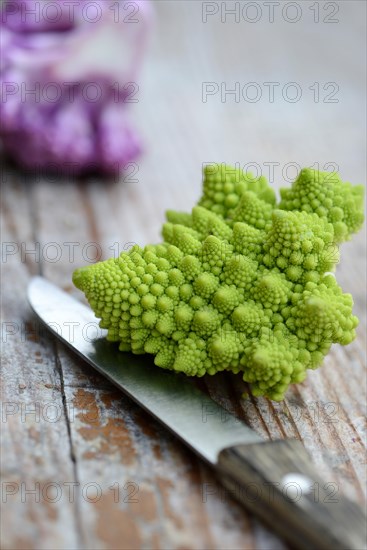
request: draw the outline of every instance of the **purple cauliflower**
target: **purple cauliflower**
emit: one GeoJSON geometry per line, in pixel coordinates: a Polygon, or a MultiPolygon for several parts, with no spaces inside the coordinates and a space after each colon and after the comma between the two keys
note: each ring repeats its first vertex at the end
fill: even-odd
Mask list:
{"type": "Polygon", "coordinates": [[[43,169],[76,174],[95,171],[111,174],[120,171],[141,152],[140,141],[129,121],[128,105],[137,101],[138,87],[135,80],[148,32],[152,9],[150,0],[120,1],[100,0],[91,2],[87,0],[65,1],[5,0],[0,13],[0,45],[2,53],[0,72],[1,99],[0,106],[1,127],[0,134],[3,150],[27,169],[43,169]]]}

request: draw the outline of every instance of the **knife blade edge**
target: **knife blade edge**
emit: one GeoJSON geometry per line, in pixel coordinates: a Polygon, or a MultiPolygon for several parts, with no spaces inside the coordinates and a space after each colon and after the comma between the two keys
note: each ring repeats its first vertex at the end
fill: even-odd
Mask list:
{"type": "Polygon", "coordinates": [[[258,434],[237,418],[229,413],[196,387],[183,375],[160,369],[154,365],[151,356],[142,356],[119,352],[116,345],[106,341],[106,331],[99,327],[99,321],[89,308],[42,277],[34,277],[28,287],[28,298],[32,309],[49,330],[75,352],[164,425],[200,456],[212,464],[216,464],[219,452],[225,448],[235,445],[253,443],[263,441],[258,434]]]}

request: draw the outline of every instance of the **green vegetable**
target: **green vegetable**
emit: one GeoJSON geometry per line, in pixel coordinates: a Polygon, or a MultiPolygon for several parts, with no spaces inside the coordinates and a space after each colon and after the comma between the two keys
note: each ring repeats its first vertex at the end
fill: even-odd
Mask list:
{"type": "Polygon", "coordinates": [[[204,173],[204,193],[199,203],[190,214],[169,211],[163,229],[163,244],[145,246],[144,250],[137,246],[113,259],[76,270],[73,279],[76,286],[83,291],[104,328],[108,329],[108,340],[120,342],[120,350],[153,354],[157,366],[195,376],[226,370],[242,374],[245,381],[250,383],[253,395],[265,395],[274,400],[282,400],[289,384],[304,380],[307,370],[318,367],[333,343],[348,344],[354,339],[358,319],[352,313],[353,300],[351,294],[344,294],[331,273],[339,259],[338,243],[348,239],[363,223],[363,188],[343,183],[337,175],[306,169],[302,171],[291,189],[281,191],[282,200],[276,208],[274,193],[264,178],[254,179],[248,174],[227,168],[224,172],[214,173],[208,167],[204,173]]]}

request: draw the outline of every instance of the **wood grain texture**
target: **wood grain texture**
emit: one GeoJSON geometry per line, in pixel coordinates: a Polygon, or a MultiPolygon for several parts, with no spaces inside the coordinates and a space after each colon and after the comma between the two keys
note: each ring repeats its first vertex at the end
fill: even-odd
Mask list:
{"type": "Polygon", "coordinates": [[[243,503],[246,508],[257,515],[297,550],[309,550],[314,548],[325,550],[332,548],[336,550],[354,549],[358,550],[364,547],[366,541],[367,517],[355,503],[339,494],[336,484],[326,483],[318,474],[301,442],[293,439],[234,446],[220,452],[218,463],[219,476],[223,484],[239,502],[243,503]]]}
{"type": "MultiPolygon", "coordinates": [[[[257,24],[229,20],[223,24],[217,15],[202,23],[202,2],[157,2],[156,28],[140,83],[139,102],[131,109],[146,142],[146,152],[139,161],[138,183],[91,178],[85,181],[27,177],[5,165],[2,170],[2,242],[10,246],[2,263],[2,500],[1,533],[3,550],[41,549],[232,549],[281,550],[285,545],[235,502],[216,480],[210,470],[145,413],[38,327],[26,304],[26,288],[31,276],[40,273],[82,300],[71,284],[72,270],[90,261],[108,257],[132,243],[157,242],[166,208],[189,209],[200,194],[201,166],[205,162],[256,163],[268,177],[269,163],[275,162],[274,184],[278,189],[292,173],[291,162],[304,166],[337,162],[342,177],[356,183],[365,181],[364,93],[361,53],[365,34],[364,2],[339,2],[339,24],[314,23],[308,2],[302,2],[304,16],[293,26],[279,18],[271,25],[264,16],[257,24]],[[222,101],[217,95],[202,103],[202,82],[226,82],[228,89],[236,83],[259,82],[271,82],[300,82],[304,97],[294,105],[279,98],[272,103],[263,99],[256,103],[222,101]],[[315,83],[335,82],[339,85],[338,103],[314,102],[309,87],[315,83]],[[55,251],[62,254],[55,262],[55,251]]],[[[363,232],[343,247],[337,278],[345,291],[354,292],[356,313],[361,320],[356,341],[346,348],[334,346],[320,371],[310,372],[305,382],[290,389],[283,404],[260,398],[241,401],[244,385],[238,376],[220,374],[200,381],[199,385],[227,410],[251,425],[265,440],[292,437],[302,441],[323,480],[336,484],[339,491],[362,505],[365,501],[365,462],[366,240],[363,232]]]]}

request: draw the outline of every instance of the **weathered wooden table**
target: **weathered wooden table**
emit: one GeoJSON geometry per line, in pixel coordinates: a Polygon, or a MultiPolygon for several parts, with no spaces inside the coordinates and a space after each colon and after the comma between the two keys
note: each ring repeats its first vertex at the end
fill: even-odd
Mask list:
{"type": "MultiPolygon", "coordinates": [[[[124,174],[119,181],[52,179],[21,174],[5,166],[2,171],[2,239],[5,246],[2,267],[2,529],[2,548],[7,549],[269,549],[284,548],[281,542],[230,498],[217,483],[209,468],[133,403],[46,333],[40,330],[26,303],[26,287],[32,275],[41,274],[82,300],[70,282],[73,268],[111,255],[134,243],[157,242],[165,208],[189,209],[199,195],[202,163],[212,162],[240,163],[273,179],[276,186],[287,184],[300,166],[312,165],[334,169],[337,163],[342,177],[356,183],[364,181],[364,86],[362,62],[364,2],[319,2],[319,23],[314,2],[294,3],[302,13],[275,11],[273,23],[269,22],[269,8],[257,1],[259,21],[250,23],[256,12],[243,12],[238,24],[230,14],[221,21],[221,3],[210,3],[220,11],[203,22],[201,2],[156,2],[156,29],[141,80],[138,103],[132,109],[146,142],[146,153],[138,162],[136,181],[124,174]],[[224,93],[240,85],[241,97],[224,93]],[[212,92],[203,100],[203,90],[212,92]],[[292,100],[300,89],[301,98],[292,100]],[[272,86],[274,101],[269,95],[272,86]]],[[[202,386],[217,402],[252,426],[265,439],[292,437],[300,438],[329,486],[331,499],[342,493],[359,502],[364,503],[365,421],[365,237],[362,232],[342,249],[342,263],[336,271],[341,286],[355,296],[355,312],[361,319],[356,341],[346,348],[335,346],[320,371],[310,372],[305,382],[290,389],[284,402],[277,405],[265,399],[239,400],[243,388],[239,376],[219,375],[204,380],[202,386]]]]}

